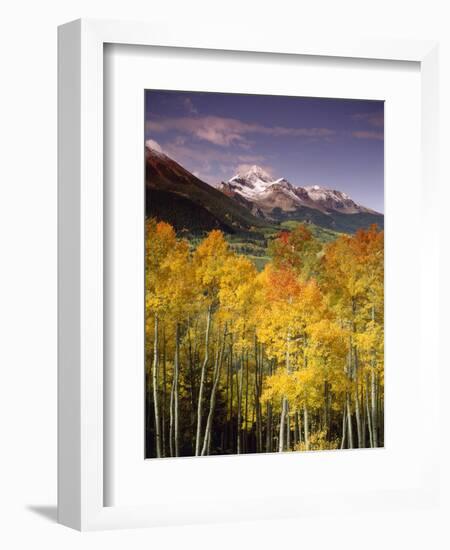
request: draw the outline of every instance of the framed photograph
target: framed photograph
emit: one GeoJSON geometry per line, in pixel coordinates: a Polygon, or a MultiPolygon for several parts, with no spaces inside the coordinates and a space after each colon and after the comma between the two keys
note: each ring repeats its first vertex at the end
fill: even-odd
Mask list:
{"type": "Polygon", "coordinates": [[[295,97],[289,96],[145,90],[146,221],[145,241],[146,395],[146,458],[369,448],[384,447],[384,143],[384,105],[383,101],[295,97]],[[279,176],[282,170],[289,171],[289,179],[279,176]],[[361,197],[358,203],[347,193],[361,197]]]}
{"type": "Polygon", "coordinates": [[[432,203],[438,184],[435,172],[437,149],[437,46],[434,42],[295,38],[276,33],[268,39],[252,33],[233,38],[218,27],[195,39],[179,24],[169,30],[152,24],[81,20],[59,27],[59,522],[81,530],[297,516],[345,508],[368,510],[434,505],[438,495],[436,405],[438,384],[437,329],[438,318],[436,225],[432,203]]]}

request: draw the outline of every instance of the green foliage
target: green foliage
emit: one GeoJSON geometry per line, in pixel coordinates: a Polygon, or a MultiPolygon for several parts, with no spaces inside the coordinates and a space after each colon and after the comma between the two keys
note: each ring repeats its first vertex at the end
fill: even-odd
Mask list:
{"type": "Polygon", "coordinates": [[[303,207],[291,213],[287,213],[283,211],[275,212],[275,219],[281,222],[292,221],[302,222],[315,225],[319,227],[341,233],[353,234],[359,229],[369,227],[375,223],[382,230],[384,226],[384,216],[381,214],[367,212],[350,214],[346,214],[333,211],[326,213],[316,209],[306,207],[303,207]]]}

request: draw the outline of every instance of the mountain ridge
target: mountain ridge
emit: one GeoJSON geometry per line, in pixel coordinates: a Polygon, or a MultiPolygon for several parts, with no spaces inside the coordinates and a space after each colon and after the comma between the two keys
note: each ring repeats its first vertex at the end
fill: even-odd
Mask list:
{"type": "Polygon", "coordinates": [[[269,228],[273,229],[285,221],[295,221],[314,224],[320,227],[343,233],[352,233],[376,223],[382,230],[385,216],[354,202],[346,193],[317,186],[297,187],[284,178],[274,179],[270,173],[255,164],[243,174],[237,174],[217,187],[204,182],[162,151],[160,147],[155,148],[146,143],[145,151],[146,163],[146,214],[171,223],[177,231],[186,231],[192,233],[199,233],[213,229],[220,229],[227,233],[253,233],[269,228]]]}
{"type": "Polygon", "coordinates": [[[224,193],[198,178],[170,157],[161,151],[146,145],[145,151],[146,207],[146,215],[171,223],[178,232],[184,230],[196,233],[217,229],[232,234],[238,232],[252,231],[253,227],[262,227],[267,224],[262,218],[254,216],[247,207],[228,197],[224,193]]]}
{"type": "Polygon", "coordinates": [[[229,196],[236,198],[242,197],[249,201],[269,219],[273,217],[273,209],[280,208],[288,213],[303,207],[316,209],[326,214],[334,212],[349,214],[366,213],[381,217],[382,214],[362,205],[357,203],[345,193],[341,191],[316,185],[303,187],[294,185],[285,178],[274,179],[266,170],[254,164],[246,172],[237,174],[225,182],[221,182],[217,187],[229,196]]]}

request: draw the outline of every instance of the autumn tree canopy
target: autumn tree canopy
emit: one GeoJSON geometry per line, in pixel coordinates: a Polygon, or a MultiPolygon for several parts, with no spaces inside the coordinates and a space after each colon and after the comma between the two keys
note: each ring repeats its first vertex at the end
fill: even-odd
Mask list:
{"type": "Polygon", "coordinates": [[[351,235],[343,235],[325,246],[315,239],[306,225],[299,224],[294,230],[280,232],[269,244],[270,261],[260,273],[251,260],[232,249],[221,231],[213,230],[195,247],[177,235],[170,224],[149,219],[146,223],[146,322],[147,420],[146,453],[151,457],[373,447],[382,446],[384,438],[384,234],[374,226],[351,235]]]}

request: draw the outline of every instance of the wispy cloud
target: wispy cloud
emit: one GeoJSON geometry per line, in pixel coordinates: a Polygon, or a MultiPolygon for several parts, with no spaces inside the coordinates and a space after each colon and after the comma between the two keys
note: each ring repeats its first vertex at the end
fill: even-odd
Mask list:
{"type": "MultiPolygon", "coordinates": [[[[244,163],[236,166],[234,170],[235,175],[236,174],[244,174],[248,172],[254,165],[255,164],[248,163],[244,163]]],[[[259,167],[263,169],[266,172],[273,177],[274,175],[274,171],[272,167],[268,165],[264,164],[259,164],[259,167]]]]}
{"type": "Polygon", "coordinates": [[[222,163],[224,165],[228,165],[237,161],[243,163],[258,163],[262,162],[266,159],[263,155],[255,154],[236,154],[223,149],[217,149],[209,147],[206,152],[204,148],[199,149],[186,144],[186,141],[178,137],[164,144],[164,150],[171,157],[180,162],[188,160],[201,161],[205,162],[205,159],[222,163]]]}
{"type": "Polygon", "coordinates": [[[226,180],[233,176],[243,167],[248,167],[254,164],[258,164],[268,171],[272,171],[267,162],[267,158],[263,155],[258,154],[236,153],[223,148],[217,148],[210,145],[203,145],[196,147],[191,144],[187,144],[185,140],[180,140],[178,137],[170,141],[164,142],[160,145],[152,140],[146,140],[151,141],[173,159],[190,170],[199,178],[210,183],[215,183],[222,180],[226,180]]]}
{"type": "Polygon", "coordinates": [[[380,128],[384,127],[384,112],[378,112],[376,113],[357,113],[351,116],[353,120],[366,122],[369,126],[380,128]]]}
{"type": "Polygon", "coordinates": [[[354,131],[350,134],[354,137],[358,139],[379,140],[384,140],[384,134],[383,132],[373,131],[354,131]]]}
{"type": "Polygon", "coordinates": [[[162,133],[174,130],[194,137],[199,140],[225,147],[236,145],[247,148],[249,144],[249,138],[252,134],[267,135],[275,137],[285,136],[315,138],[328,138],[336,134],[335,130],[327,128],[294,128],[279,126],[267,126],[257,123],[247,123],[236,119],[213,116],[197,117],[178,117],[149,120],[146,124],[147,132],[162,133]]]}

